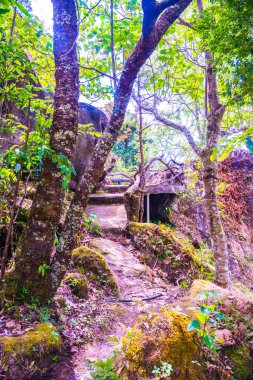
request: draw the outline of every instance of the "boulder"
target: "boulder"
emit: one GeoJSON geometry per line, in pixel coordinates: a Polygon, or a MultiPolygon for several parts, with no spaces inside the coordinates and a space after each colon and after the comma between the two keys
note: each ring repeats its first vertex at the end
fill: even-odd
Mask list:
{"type": "Polygon", "coordinates": [[[88,297],[88,281],[85,275],[84,275],[77,273],[71,273],[67,274],[64,280],[64,283],[70,286],[72,293],[76,296],[81,299],[87,299],[88,297]]]}
{"type": "Polygon", "coordinates": [[[198,346],[193,332],[186,331],[190,320],[185,314],[172,310],[169,311],[163,308],[160,313],[151,313],[140,317],[134,326],[125,336],[122,341],[122,345],[123,359],[122,357],[123,368],[120,379],[125,380],[136,380],[151,379],[153,370],[155,366],[160,367],[162,361],[172,365],[173,373],[174,378],[178,380],[188,379],[189,380],[205,380],[204,372],[198,357],[198,346]]]}
{"type": "Polygon", "coordinates": [[[109,290],[116,295],[118,294],[118,286],[116,280],[105,259],[101,254],[92,249],[82,246],[75,249],[72,254],[72,260],[75,267],[80,274],[84,274],[87,278],[89,282],[93,282],[99,284],[99,286],[105,289],[105,290],[109,290]]]}

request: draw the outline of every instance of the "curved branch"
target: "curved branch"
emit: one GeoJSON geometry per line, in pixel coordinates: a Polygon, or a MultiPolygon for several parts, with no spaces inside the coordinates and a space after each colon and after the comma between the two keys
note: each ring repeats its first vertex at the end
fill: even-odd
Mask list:
{"type": "Polygon", "coordinates": [[[158,18],[163,11],[168,8],[180,2],[177,0],[163,0],[159,3],[155,0],[142,0],[143,18],[143,22],[142,33],[144,38],[148,38],[152,31],[158,18]]]}
{"type": "Polygon", "coordinates": [[[189,144],[193,150],[198,156],[201,154],[201,150],[197,145],[194,140],[193,137],[187,128],[184,126],[176,123],[161,116],[157,115],[155,115],[156,120],[171,128],[179,131],[184,135],[187,140],[189,144]]]}
{"type": "Polygon", "coordinates": [[[201,150],[197,145],[193,137],[185,125],[178,124],[171,120],[159,115],[157,111],[148,107],[143,106],[143,109],[149,112],[150,113],[152,113],[156,120],[165,125],[175,130],[179,131],[184,135],[194,152],[199,156],[201,155],[201,150]]]}
{"type": "Polygon", "coordinates": [[[124,196],[127,200],[127,198],[131,198],[135,193],[140,191],[140,187],[141,177],[139,173],[137,173],[135,177],[135,180],[133,184],[128,188],[124,194],[124,196]]]}
{"type": "Polygon", "coordinates": [[[166,9],[178,3],[181,3],[177,0],[163,0],[159,3],[155,0],[142,0],[143,20],[142,28],[142,32],[143,38],[148,38],[152,32],[156,22],[161,13],[166,9]]]}

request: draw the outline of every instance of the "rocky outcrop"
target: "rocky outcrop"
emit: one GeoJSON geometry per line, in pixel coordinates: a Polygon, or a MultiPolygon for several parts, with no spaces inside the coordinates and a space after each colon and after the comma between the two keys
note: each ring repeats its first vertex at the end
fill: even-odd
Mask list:
{"type": "Polygon", "coordinates": [[[195,280],[192,285],[187,296],[177,301],[168,309],[164,307],[158,312],[147,313],[139,317],[133,328],[128,331],[122,341],[122,350],[117,362],[117,367],[121,369],[120,379],[129,380],[139,380],[154,379],[154,368],[162,368],[161,363],[171,364],[173,370],[171,376],[166,378],[185,380],[196,380],[201,379],[206,380],[235,378],[241,380],[248,380],[252,378],[252,345],[249,332],[252,328],[253,299],[252,295],[233,286],[230,291],[224,289],[209,281],[201,280],[195,280]],[[205,315],[207,316],[205,326],[200,324],[199,333],[191,331],[190,324],[194,319],[200,322],[205,315]],[[209,341],[203,339],[208,335],[214,339],[215,345],[212,349],[205,343],[209,341]],[[216,323],[213,322],[216,317],[216,323]]]}

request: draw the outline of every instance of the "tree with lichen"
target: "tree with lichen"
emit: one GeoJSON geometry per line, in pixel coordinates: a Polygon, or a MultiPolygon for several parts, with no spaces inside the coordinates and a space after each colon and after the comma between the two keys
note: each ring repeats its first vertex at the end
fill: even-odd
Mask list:
{"type": "Polygon", "coordinates": [[[51,154],[44,158],[44,166],[41,176],[40,182],[36,191],[28,222],[23,232],[16,250],[15,270],[6,279],[6,297],[18,296],[23,288],[27,289],[27,296],[37,298],[42,302],[46,302],[51,291],[52,283],[57,273],[48,277],[51,270],[51,258],[56,230],[62,213],[62,209],[65,192],[62,186],[64,175],[59,164],[59,158],[65,161],[70,161],[74,150],[77,135],[78,117],[79,75],[76,47],[78,33],[76,1],[58,0],[53,0],[54,16],[54,39],[55,75],[56,84],[54,100],[54,112],[50,138],[51,154]]]}

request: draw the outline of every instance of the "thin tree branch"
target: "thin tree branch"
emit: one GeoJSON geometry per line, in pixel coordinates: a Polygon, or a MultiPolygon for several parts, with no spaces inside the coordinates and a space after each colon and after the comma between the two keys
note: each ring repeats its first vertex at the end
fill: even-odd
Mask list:
{"type": "Polygon", "coordinates": [[[192,29],[195,30],[195,27],[194,29],[193,24],[188,22],[184,20],[180,17],[179,16],[179,20],[178,18],[177,24],[182,25],[183,25],[192,29]]]}
{"type": "Polygon", "coordinates": [[[114,0],[110,0],[110,45],[112,64],[113,82],[114,86],[114,90],[115,92],[117,86],[116,67],[115,60],[114,41],[114,0]]]}
{"type": "Polygon", "coordinates": [[[115,79],[112,76],[97,69],[93,67],[89,67],[83,66],[79,64],[79,67],[85,70],[91,70],[96,72],[102,75],[107,77],[112,80],[115,79]]]}

